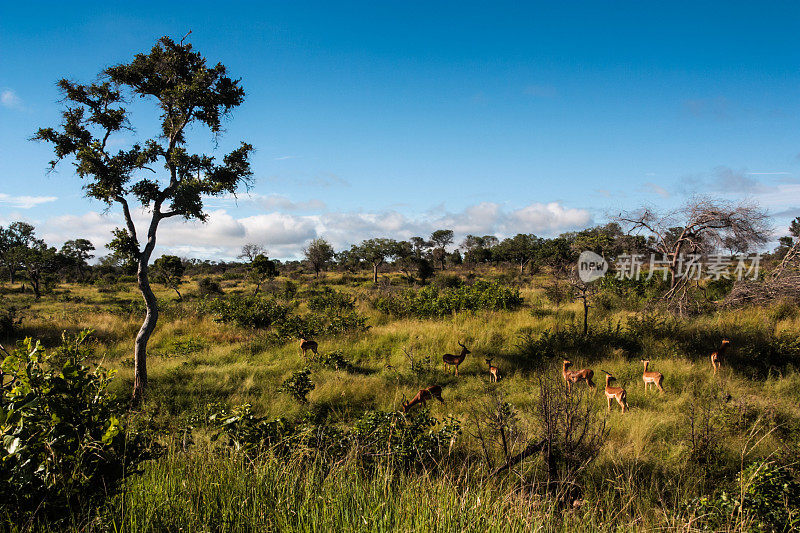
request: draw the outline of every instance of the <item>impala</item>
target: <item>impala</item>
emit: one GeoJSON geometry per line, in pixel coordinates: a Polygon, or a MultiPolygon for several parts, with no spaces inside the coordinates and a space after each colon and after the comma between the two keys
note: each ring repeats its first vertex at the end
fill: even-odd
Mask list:
{"type": "Polygon", "coordinates": [[[721,359],[724,355],[727,348],[731,341],[723,338],[720,348],[716,351],[711,354],[711,364],[716,375],[721,365],[721,359]]]}
{"type": "Polygon", "coordinates": [[[307,361],[307,357],[306,354],[307,350],[311,350],[314,354],[314,355],[318,355],[317,349],[318,347],[318,343],[312,340],[300,339],[300,349],[305,360],[307,361]]]}
{"type": "Polygon", "coordinates": [[[497,382],[499,375],[499,371],[498,367],[492,365],[493,358],[488,358],[484,360],[488,365],[489,372],[491,377],[490,376],[490,381],[497,382]]]}
{"type": "Polygon", "coordinates": [[[611,402],[614,398],[621,407],[623,415],[628,407],[626,399],[627,395],[625,389],[621,387],[611,387],[610,382],[617,379],[609,373],[603,370],[606,375],[605,393],[608,405],[608,411],[611,412],[611,402]]]}
{"type": "Polygon", "coordinates": [[[643,379],[646,392],[649,384],[653,384],[657,387],[660,392],[664,392],[662,385],[663,380],[663,376],[660,372],[656,372],[648,371],[649,360],[642,360],[644,366],[643,375],[643,379]]]}
{"type": "Polygon", "coordinates": [[[595,384],[592,380],[594,373],[592,369],[584,369],[573,371],[569,370],[569,368],[573,363],[568,360],[563,360],[562,375],[567,385],[568,391],[571,391],[572,385],[581,381],[585,381],[590,388],[595,388],[595,384]]]}
{"type": "Polygon", "coordinates": [[[458,369],[459,365],[463,362],[467,354],[471,353],[461,342],[457,342],[462,348],[460,355],[446,354],[443,355],[443,360],[445,364],[445,369],[447,369],[447,365],[453,365],[455,368],[455,375],[458,376],[458,369]]]}
{"type": "Polygon", "coordinates": [[[424,408],[427,401],[435,398],[442,403],[445,403],[441,396],[442,387],[438,385],[433,385],[421,390],[413,397],[411,401],[407,401],[405,395],[403,395],[402,410],[405,413],[413,407],[421,403],[424,408]]]}

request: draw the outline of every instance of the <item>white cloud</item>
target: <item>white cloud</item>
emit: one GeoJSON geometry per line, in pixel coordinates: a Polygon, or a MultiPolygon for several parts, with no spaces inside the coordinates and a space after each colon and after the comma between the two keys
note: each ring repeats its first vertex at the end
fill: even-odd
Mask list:
{"type": "Polygon", "coordinates": [[[54,196],[29,196],[25,195],[19,196],[15,196],[3,193],[0,193],[0,203],[4,204],[8,204],[15,208],[28,209],[32,208],[40,204],[56,201],[58,198],[54,196]]]}
{"type": "Polygon", "coordinates": [[[3,89],[0,93],[0,105],[12,109],[22,109],[22,101],[19,97],[13,90],[9,89],[3,89]]]}
{"type": "MultiPolygon", "coordinates": [[[[592,217],[588,210],[567,208],[557,202],[532,204],[510,211],[495,203],[483,202],[450,214],[442,208],[413,217],[394,210],[378,212],[331,212],[316,214],[301,214],[274,212],[236,218],[225,209],[210,210],[206,223],[173,218],[163,221],[160,226],[155,256],[166,253],[209,259],[229,259],[237,256],[242,245],[252,242],[266,247],[272,257],[286,258],[301,257],[303,246],[310,240],[320,236],[329,240],[337,250],[375,236],[406,239],[416,235],[427,236],[436,229],[454,229],[457,243],[468,233],[497,235],[501,237],[521,233],[531,233],[547,236],[591,225],[592,217]]],[[[52,218],[39,225],[43,238],[55,245],[80,237],[90,239],[102,255],[102,247],[111,239],[111,229],[124,226],[121,215],[115,212],[104,214],[91,212],[81,215],[67,215],[52,218]]],[[[149,221],[149,213],[135,212],[135,222],[141,239],[149,221]]]]}

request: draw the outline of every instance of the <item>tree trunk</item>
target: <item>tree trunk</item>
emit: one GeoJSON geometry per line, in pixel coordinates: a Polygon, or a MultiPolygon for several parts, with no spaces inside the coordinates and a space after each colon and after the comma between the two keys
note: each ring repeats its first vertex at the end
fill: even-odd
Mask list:
{"type": "Polygon", "coordinates": [[[147,344],[156,326],[159,313],[157,300],[150,286],[149,279],[149,270],[148,263],[156,243],[156,231],[160,219],[158,214],[153,214],[148,232],[148,241],[138,259],[137,274],[137,283],[146,305],[146,315],[135,341],[134,358],[134,380],[132,398],[132,403],[135,407],[143,400],[147,386],[147,344]]]}
{"type": "Polygon", "coordinates": [[[373,264],[373,282],[376,283],[378,282],[378,270],[379,264],[375,263],[377,264],[373,264]]]}
{"type": "Polygon", "coordinates": [[[589,306],[585,297],[584,297],[583,301],[584,313],[584,320],[583,335],[586,336],[588,332],[588,314],[589,306]]]}
{"type": "Polygon", "coordinates": [[[38,277],[34,275],[31,275],[30,278],[32,288],[34,292],[35,298],[37,300],[39,300],[41,296],[40,285],[40,283],[38,277]]]}
{"type": "Polygon", "coordinates": [[[136,338],[134,356],[134,380],[132,401],[134,405],[138,405],[144,397],[144,393],[147,386],[147,344],[155,328],[159,314],[157,300],[150,286],[148,276],[148,267],[149,253],[146,259],[143,253],[137,271],[137,283],[146,305],[146,316],[136,338]]]}

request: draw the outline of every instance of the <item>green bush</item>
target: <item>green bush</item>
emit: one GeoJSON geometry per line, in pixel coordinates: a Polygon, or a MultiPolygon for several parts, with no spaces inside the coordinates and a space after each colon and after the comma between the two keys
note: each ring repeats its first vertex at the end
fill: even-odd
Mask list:
{"type": "Polygon", "coordinates": [[[232,323],[241,327],[254,328],[266,328],[285,319],[290,312],[289,308],[280,304],[273,298],[263,298],[252,296],[231,295],[225,298],[218,298],[208,302],[207,307],[210,312],[215,315],[215,320],[224,323],[232,323]]]}
{"type": "Polygon", "coordinates": [[[724,490],[713,497],[703,497],[696,500],[690,505],[691,510],[699,517],[702,524],[716,530],[727,530],[738,524],[734,529],[758,532],[781,532],[796,531],[800,526],[800,484],[787,468],[765,462],[751,464],[738,474],[733,490],[724,490]]]}
{"type": "Polygon", "coordinates": [[[428,318],[442,316],[464,311],[495,310],[516,310],[523,302],[518,289],[508,287],[495,282],[479,281],[472,285],[465,285],[461,287],[441,290],[434,286],[427,286],[418,291],[408,290],[392,295],[382,295],[373,300],[373,306],[380,311],[394,316],[428,318]]]}
{"type": "Polygon", "coordinates": [[[295,372],[288,378],[284,381],[277,391],[287,393],[301,403],[308,403],[307,395],[316,387],[310,378],[311,371],[307,368],[295,372]]]}
{"type": "Polygon", "coordinates": [[[350,370],[352,366],[351,362],[346,358],[344,356],[341,350],[335,350],[333,351],[319,354],[315,359],[315,363],[324,367],[330,368],[334,370],[350,370]]]}
{"type": "Polygon", "coordinates": [[[336,291],[326,287],[323,291],[312,294],[308,301],[308,306],[310,310],[319,312],[326,311],[347,311],[355,309],[355,300],[347,294],[339,291],[336,291]]]}
{"type": "Polygon", "coordinates": [[[20,524],[39,519],[54,521],[66,515],[69,510],[85,511],[94,507],[103,499],[118,490],[120,482],[127,476],[135,472],[138,464],[153,454],[144,437],[125,431],[126,408],[109,390],[112,374],[101,368],[91,369],[83,364],[88,354],[84,346],[90,331],[84,331],[75,338],[66,340],[57,350],[48,351],[28,337],[2,363],[2,372],[11,379],[0,395],[0,499],[3,503],[4,518],[20,524]],[[54,364],[63,359],[63,364],[54,364]]]}
{"type": "Polygon", "coordinates": [[[202,296],[220,295],[224,293],[223,292],[218,282],[209,277],[203,277],[198,282],[198,293],[202,296]]]}
{"type": "Polygon", "coordinates": [[[457,288],[463,285],[463,282],[460,276],[453,274],[445,274],[441,273],[436,275],[433,281],[433,285],[441,289],[450,288],[457,288]]]}
{"type": "Polygon", "coordinates": [[[461,433],[460,423],[455,418],[447,418],[441,423],[424,410],[408,415],[392,412],[373,411],[367,412],[349,428],[339,428],[326,424],[317,424],[307,418],[293,421],[282,418],[271,420],[253,415],[249,404],[234,410],[233,414],[212,415],[211,419],[219,429],[213,438],[225,437],[230,445],[256,456],[268,450],[279,455],[295,454],[299,457],[308,453],[331,463],[340,460],[349,454],[365,466],[375,465],[379,462],[408,470],[414,467],[428,467],[441,464],[442,459],[447,455],[461,433]]]}

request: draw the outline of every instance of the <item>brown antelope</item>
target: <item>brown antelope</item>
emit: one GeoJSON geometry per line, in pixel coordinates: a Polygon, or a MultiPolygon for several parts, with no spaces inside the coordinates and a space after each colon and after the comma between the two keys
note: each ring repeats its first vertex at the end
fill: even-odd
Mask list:
{"type": "Polygon", "coordinates": [[[445,403],[441,396],[442,387],[438,385],[433,385],[421,390],[413,397],[411,401],[407,401],[404,394],[403,396],[402,409],[405,414],[407,412],[413,407],[421,403],[424,409],[428,400],[436,399],[442,403],[445,403]]]}
{"type": "Polygon", "coordinates": [[[711,362],[715,375],[716,375],[721,365],[721,359],[724,355],[727,348],[731,341],[723,338],[720,348],[716,351],[711,354],[711,362]]]}
{"type": "Polygon", "coordinates": [[[664,392],[662,385],[663,380],[663,376],[660,372],[656,372],[648,371],[648,367],[650,362],[649,360],[642,360],[644,365],[643,376],[643,380],[646,392],[648,389],[648,385],[653,384],[657,387],[660,392],[664,392]]]}
{"type": "Polygon", "coordinates": [[[488,365],[490,376],[490,381],[497,382],[499,375],[499,371],[498,367],[492,365],[493,358],[488,358],[484,360],[488,365]]]}
{"type": "Polygon", "coordinates": [[[458,376],[458,369],[459,365],[463,362],[467,354],[471,353],[461,342],[457,342],[462,348],[460,355],[446,354],[443,355],[443,360],[445,364],[445,370],[447,370],[447,365],[453,365],[455,368],[455,375],[458,376]]]}
{"type": "Polygon", "coordinates": [[[605,393],[608,405],[608,411],[611,412],[611,400],[614,399],[621,407],[623,415],[628,407],[626,399],[627,395],[625,389],[621,387],[611,387],[610,382],[617,379],[606,371],[603,371],[606,375],[605,393]]]}
{"type": "Polygon", "coordinates": [[[574,371],[568,370],[573,363],[568,360],[563,360],[562,375],[566,382],[568,391],[571,391],[572,385],[581,381],[585,381],[589,387],[593,389],[595,388],[595,384],[592,380],[594,373],[592,369],[583,369],[574,371]]]}
{"type": "Polygon", "coordinates": [[[318,347],[318,343],[312,340],[301,339],[300,345],[300,349],[305,360],[307,361],[307,357],[306,354],[307,350],[311,350],[314,354],[314,355],[318,355],[317,349],[318,347]]]}

